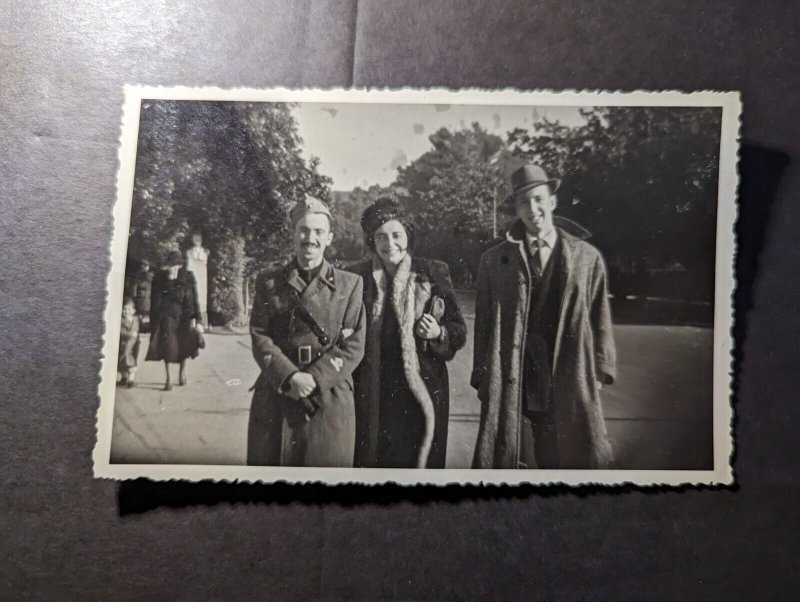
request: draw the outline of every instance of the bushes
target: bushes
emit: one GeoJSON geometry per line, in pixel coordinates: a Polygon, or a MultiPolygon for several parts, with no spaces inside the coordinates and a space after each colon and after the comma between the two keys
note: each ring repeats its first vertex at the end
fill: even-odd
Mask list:
{"type": "Polygon", "coordinates": [[[244,260],[244,240],[240,237],[233,237],[220,241],[214,247],[214,252],[211,256],[209,281],[210,309],[218,320],[223,324],[242,324],[245,320],[243,294],[244,260]]]}

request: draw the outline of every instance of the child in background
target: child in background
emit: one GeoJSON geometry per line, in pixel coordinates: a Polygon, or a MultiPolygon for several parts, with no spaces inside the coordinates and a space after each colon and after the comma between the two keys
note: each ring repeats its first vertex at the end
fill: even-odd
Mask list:
{"type": "Polygon", "coordinates": [[[132,298],[126,297],[123,302],[117,371],[120,378],[118,385],[134,388],[134,377],[137,365],[137,359],[139,351],[139,319],[136,315],[136,308],[132,298]]]}

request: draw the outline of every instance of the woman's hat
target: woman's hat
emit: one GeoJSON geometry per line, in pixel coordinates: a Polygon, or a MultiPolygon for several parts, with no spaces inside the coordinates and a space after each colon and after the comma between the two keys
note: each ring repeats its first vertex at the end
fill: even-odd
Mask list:
{"type": "Polygon", "coordinates": [[[512,191],[504,201],[505,204],[510,205],[513,209],[513,200],[519,194],[535,187],[546,184],[550,187],[551,193],[555,193],[560,184],[560,180],[556,178],[550,178],[547,173],[541,166],[533,164],[528,164],[517,169],[511,176],[511,183],[512,191]]]}
{"type": "Polygon", "coordinates": [[[175,251],[171,251],[168,255],[162,267],[184,266],[184,260],[182,256],[179,252],[175,251]]]}
{"type": "Polygon", "coordinates": [[[406,214],[398,201],[392,197],[388,196],[383,196],[365,209],[363,213],[360,221],[362,229],[365,235],[367,248],[372,251],[375,251],[374,242],[374,235],[378,228],[387,222],[393,220],[398,221],[405,229],[408,240],[408,249],[412,250],[414,239],[414,224],[412,219],[406,214]]]}
{"type": "Polygon", "coordinates": [[[400,221],[406,228],[408,222],[407,218],[404,214],[398,202],[393,198],[386,196],[378,199],[364,210],[360,221],[362,230],[368,237],[373,235],[375,231],[388,221],[395,220],[400,221]]]}

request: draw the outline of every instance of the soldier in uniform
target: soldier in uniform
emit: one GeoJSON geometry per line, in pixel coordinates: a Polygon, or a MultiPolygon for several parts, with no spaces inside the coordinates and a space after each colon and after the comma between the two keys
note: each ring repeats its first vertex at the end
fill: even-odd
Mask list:
{"type": "Polygon", "coordinates": [[[363,284],[360,276],[334,268],[324,258],[324,251],[332,242],[332,216],[325,203],[309,197],[293,209],[291,215],[294,232],[294,256],[287,265],[264,272],[258,277],[250,325],[253,354],[262,372],[256,384],[250,414],[248,440],[248,465],[326,466],[353,467],[356,430],[352,374],[364,355],[366,317],[363,305],[363,284]]]}

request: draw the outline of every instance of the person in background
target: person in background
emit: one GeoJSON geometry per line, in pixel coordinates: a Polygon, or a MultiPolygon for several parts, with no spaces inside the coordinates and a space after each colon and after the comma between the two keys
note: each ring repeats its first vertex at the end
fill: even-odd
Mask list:
{"type": "Polygon", "coordinates": [[[600,388],[615,381],[616,361],[605,264],[599,251],[584,240],[589,234],[580,228],[578,237],[554,220],[559,180],[549,176],[539,165],[525,165],[511,175],[512,192],[505,202],[506,209],[517,217],[505,240],[488,250],[481,259],[477,282],[474,360],[471,382],[481,402],[481,416],[473,466],[477,468],[591,469],[609,467],[612,455],[600,399],[600,388]]]}
{"type": "Polygon", "coordinates": [[[140,267],[132,279],[131,290],[131,296],[135,304],[136,312],[140,319],[143,327],[149,326],[152,288],[152,284],[154,275],[150,270],[150,265],[148,260],[144,259],[140,261],[140,267]]]}
{"type": "Polygon", "coordinates": [[[166,376],[164,391],[172,390],[169,363],[176,363],[180,364],[179,385],[185,385],[189,382],[186,373],[186,359],[197,357],[199,350],[198,343],[199,339],[198,334],[202,334],[203,328],[199,322],[200,314],[193,278],[191,273],[181,269],[184,263],[180,253],[174,251],[169,253],[161,271],[153,280],[150,314],[151,318],[151,334],[146,361],[164,361],[166,376]]]}
{"type": "Polygon", "coordinates": [[[135,373],[138,362],[138,355],[140,347],[139,330],[139,319],[136,315],[135,305],[132,298],[126,297],[123,301],[117,370],[119,379],[118,384],[132,389],[135,385],[135,373]]]}
{"type": "Polygon", "coordinates": [[[448,266],[444,262],[411,256],[414,229],[412,225],[395,200],[384,196],[365,210],[361,222],[367,246],[373,253],[372,259],[349,268],[364,279],[364,298],[367,314],[367,338],[365,358],[355,375],[358,428],[356,464],[364,467],[445,468],[449,415],[449,384],[446,364],[466,342],[466,326],[452,287],[448,266]]]}

